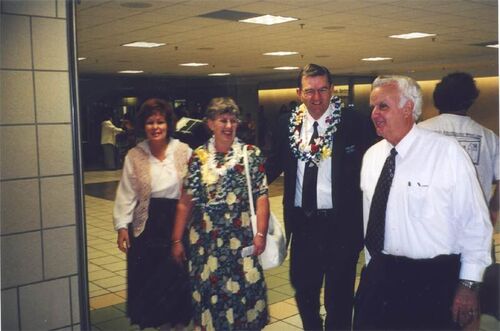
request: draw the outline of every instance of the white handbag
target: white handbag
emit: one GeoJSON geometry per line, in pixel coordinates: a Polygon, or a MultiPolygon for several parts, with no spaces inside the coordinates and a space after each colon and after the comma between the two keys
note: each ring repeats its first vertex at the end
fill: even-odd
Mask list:
{"type": "MultiPolygon", "coordinates": [[[[270,211],[268,226],[268,231],[266,237],[266,247],[263,253],[259,256],[259,260],[263,269],[265,270],[276,267],[281,265],[285,259],[287,254],[285,233],[281,225],[274,214],[270,211]]],[[[243,151],[244,163],[249,199],[249,205],[251,216],[251,221],[253,233],[257,233],[257,220],[255,212],[249,169],[247,146],[246,144],[243,151]]]]}

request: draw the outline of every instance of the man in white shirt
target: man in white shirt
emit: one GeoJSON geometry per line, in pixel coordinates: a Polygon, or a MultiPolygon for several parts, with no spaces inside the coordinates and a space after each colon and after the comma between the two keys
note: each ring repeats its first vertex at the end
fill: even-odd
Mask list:
{"type": "Polygon", "coordinates": [[[491,263],[490,253],[492,229],[485,200],[472,163],[464,150],[454,139],[419,128],[414,124],[421,113],[422,96],[420,88],[413,79],[401,76],[377,77],[373,83],[370,101],[373,122],[378,135],[385,139],[370,148],[364,156],[361,174],[367,266],[363,271],[356,296],[354,330],[451,330],[467,325],[478,318],[478,300],[477,289],[485,268],[491,263]],[[380,182],[387,181],[384,204],[380,204],[383,186],[380,182]],[[373,229],[381,229],[378,237],[373,229]]]}
{"type": "Polygon", "coordinates": [[[481,125],[468,116],[468,111],[479,95],[479,91],[472,76],[468,73],[456,72],[446,76],[437,84],[433,94],[434,104],[441,114],[418,124],[420,127],[444,134],[455,138],[468,153],[476,169],[486,200],[489,204],[491,220],[495,225],[499,207],[498,185],[499,181],[499,137],[492,131],[481,125]],[[492,195],[492,184],[496,186],[492,195]]]}
{"type": "Polygon", "coordinates": [[[101,145],[103,149],[104,163],[105,169],[112,170],[116,169],[116,134],[123,132],[123,129],[117,127],[113,124],[111,120],[112,116],[109,111],[105,114],[105,118],[101,125],[101,145]]]}

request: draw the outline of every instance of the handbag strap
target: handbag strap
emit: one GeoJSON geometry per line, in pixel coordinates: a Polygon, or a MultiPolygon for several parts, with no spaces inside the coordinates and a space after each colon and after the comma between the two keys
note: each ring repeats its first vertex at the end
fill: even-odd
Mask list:
{"type": "Polygon", "coordinates": [[[255,212],[254,205],[252,190],[251,185],[251,179],[249,169],[248,154],[247,150],[247,146],[245,143],[243,150],[244,167],[245,171],[249,201],[249,209],[250,207],[251,216],[255,216],[255,212]]]}

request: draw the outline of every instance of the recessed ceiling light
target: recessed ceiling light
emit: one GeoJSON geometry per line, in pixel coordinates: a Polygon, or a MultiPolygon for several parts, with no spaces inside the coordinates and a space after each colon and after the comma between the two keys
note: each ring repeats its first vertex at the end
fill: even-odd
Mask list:
{"type": "Polygon", "coordinates": [[[118,73],[131,74],[143,73],[145,71],[141,70],[121,70],[123,71],[118,71],[118,73]]]}
{"type": "Polygon", "coordinates": [[[238,22],[249,23],[268,25],[271,25],[289,22],[292,21],[299,20],[296,18],[290,17],[286,17],[270,15],[262,15],[264,16],[259,16],[241,20],[238,22]]]}
{"type": "Polygon", "coordinates": [[[299,69],[299,67],[291,66],[284,66],[280,67],[276,67],[272,69],[279,70],[295,70],[299,69]]]}
{"type": "Polygon", "coordinates": [[[84,57],[78,57],[78,61],[86,60],[88,58],[84,57]]]}
{"type": "Polygon", "coordinates": [[[167,44],[163,43],[148,42],[142,41],[138,41],[136,42],[129,43],[125,44],[120,45],[122,46],[129,47],[150,48],[158,47],[163,46],[167,44]]]}
{"type": "Polygon", "coordinates": [[[277,52],[273,52],[263,53],[263,55],[274,56],[285,56],[298,54],[298,52],[292,51],[275,51],[277,52]]]}
{"type": "Polygon", "coordinates": [[[499,44],[488,44],[490,45],[486,45],[486,47],[495,48],[499,49],[497,48],[499,48],[499,44]]]}
{"type": "Polygon", "coordinates": [[[178,65],[182,66],[186,66],[195,67],[202,66],[206,66],[209,64],[207,63],[199,63],[193,62],[191,63],[183,63],[178,65]]]}
{"type": "Polygon", "coordinates": [[[208,76],[228,76],[231,74],[229,73],[212,73],[208,74],[208,76]]]}
{"type": "Polygon", "coordinates": [[[431,37],[436,36],[436,34],[423,33],[419,32],[414,32],[410,33],[397,35],[393,35],[389,36],[389,38],[408,39],[414,39],[418,38],[431,37]]]}
{"type": "Polygon", "coordinates": [[[370,58],[366,58],[360,59],[363,61],[377,61],[392,60],[392,58],[388,57],[368,57],[370,58]]]}

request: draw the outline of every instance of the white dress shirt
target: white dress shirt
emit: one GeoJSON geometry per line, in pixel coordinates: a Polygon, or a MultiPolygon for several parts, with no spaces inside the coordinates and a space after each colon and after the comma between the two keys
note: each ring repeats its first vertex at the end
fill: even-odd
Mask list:
{"type": "MultiPolygon", "coordinates": [[[[180,195],[182,183],[179,179],[175,165],[174,158],[174,152],[177,146],[180,142],[176,139],[170,138],[168,146],[166,150],[165,159],[161,161],[152,155],[147,141],[140,142],[138,146],[148,153],[149,157],[151,184],[151,198],[161,198],[178,199],[180,195]]],[[[116,197],[114,205],[113,216],[115,230],[122,228],[127,228],[128,224],[132,222],[134,209],[138,200],[136,193],[133,188],[130,178],[133,172],[132,162],[126,156],[121,179],[116,193],[116,197]]],[[[188,162],[191,155],[191,149],[186,162],[188,162]]]]}
{"type": "MultiPolygon", "coordinates": [[[[404,256],[415,259],[430,258],[444,254],[461,254],[461,263],[460,278],[475,281],[481,281],[484,270],[490,263],[492,227],[484,197],[473,166],[467,154],[454,139],[415,126],[395,147],[397,151],[395,173],[387,204],[385,230],[384,253],[399,256],[404,256]]],[[[370,148],[364,156],[361,174],[361,188],[363,192],[364,227],[366,231],[372,197],[383,165],[393,146],[385,139],[370,148]]],[[[365,250],[368,264],[370,258],[369,253],[365,250]]]]}
{"type": "MultiPolygon", "coordinates": [[[[317,184],[317,209],[329,209],[333,208],[332,195],[332,188],[331,179],[332,175],[331,164],[331,157],[329,157],[320,161],[318,169],[317,184]]],[[[296,207],[302,206],[302,186],[304,174],[305,162],[299,159],[297,169],[295,202],[296,207]]],[[[306,111],[301,129],[300,136],[303,140],[309,142],[314,130],[313,125],[316,120],[306,111]]],[[[325,121],[327,117],[333,113],[333,107],[331,104],[326,112],[317,120],[318,124],[318,134],[320,135],[324,134],[329,124],[325,121]]]]}

